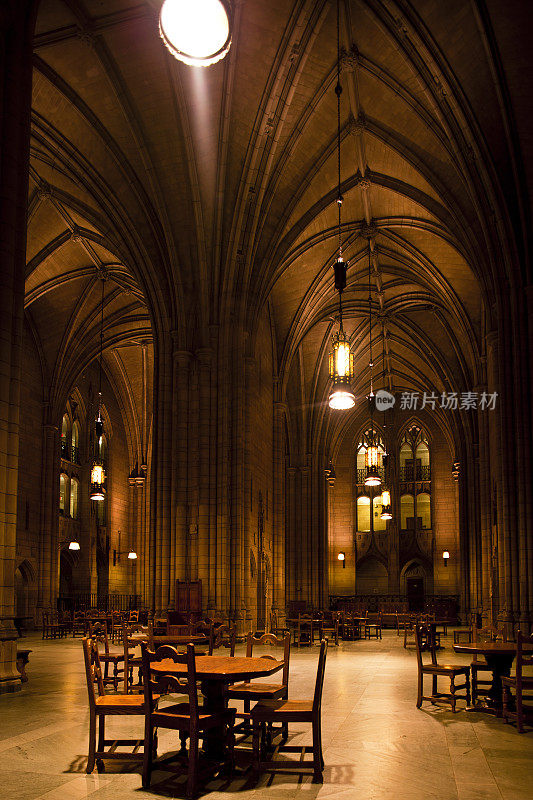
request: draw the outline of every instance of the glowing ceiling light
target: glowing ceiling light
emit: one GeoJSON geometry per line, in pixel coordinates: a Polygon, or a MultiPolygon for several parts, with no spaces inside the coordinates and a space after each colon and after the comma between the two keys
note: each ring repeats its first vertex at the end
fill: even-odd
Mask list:
{"type": "Polygon", "coordinates": [[[227,0],[165,0],[161,9],[159,20],[159,31],[164,43],[175,58],[190,66],[209,66],[222,59],[231,47],[231,9],[227,0]]]}

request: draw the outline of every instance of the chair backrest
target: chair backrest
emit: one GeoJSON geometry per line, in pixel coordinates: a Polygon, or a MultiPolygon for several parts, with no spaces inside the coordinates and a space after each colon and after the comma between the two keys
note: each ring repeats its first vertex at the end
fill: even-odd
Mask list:
{"type": "Polygon", "coordinates": [[[436,647],[434,635],[430,627],[425,625],[417,624],[415,626],[415,639],[418,665],[420,669],[424,666],[423,655],[424,652],[429,652],[431,655],[431,664],[435,667],[437,664],[436,647]]]}
{"type": "Polygon", "coordinates": [[[162,695],[170,693],[184,694],[188,695],[190,715],[198,720],[198,697],[197,690],[194,645],[187,644],[187,652],[185,657],[170,645],[161,645],[155,652],[149,649],[146,643],[142,643],[142,660],[143,686],[146,709],[149,713],[154,711],[156,704],[154,694],[162,695]],[[177,663],[187,663],[187,675],[179,678],[175,675],[160,673],[154,673],[151,669],[152,662],[169,659],[177,663]]]}
{"type": "Polygon", "coordinates": [[[105,692],[100,661],[97,646],[94,640],[83,637],[82,644],[86,673],[87,686],[90,708],[94,710],[96,702],[95,684],[97,685],[99,696],[103,696],[105,692]]]}
{"type": "Polygon", "coordinates": [[[101,622],[99,621],[95,622],[89,622],[89,638],[99,644],[103,644],[105,654],[109,655],[109,643],[107,631],[107,625],[105,621],[101,622]]]}
{"type": "Polygon", "coordinates": [[[213,651],[224,645],[229,644],[230,656],[232,658],[235,654],[236,630],[235,625],[228,625],[224,624],[217,627],[211,626],[209,637],[209,655],[213,655],[213,651]]]}
{"type": "Polygon", "coordinates": [[[529,667],[533,666],[533,652],[524,651],[523,646],[524,644],[533,645],[533,633],[528,636],[524,634],[518,629],[517,636],[516,672],[517,685],[521,684],[522,679],[523,667],[525,666],[529,667]]]}
{"type": "Polygon", "coordinates": [[[138,623],[139,621],[139,611],[137,610],[130,610],[128,614],[128,621],[138,623]]]}
{"type": "MultiPolygon", "coordinates": [[[[254,646],[271,646],[275,648],[283,648],[283,658],[284,664],[282,674],[282,684],[288,686],[289,676],[290,652],[290,643],[291,637],[289,632],[279,637],[271,633],[267,633],[257,637],[255,637],[251,631],[247,634],[246,651],[246,657],[252,657],[254,646]]],[[[271,654],[261,655],[261,657],[277,660],[271,654]]]]}
{"type": "Polygon", "coordinates": [[[328,642],[324,638],[321,642],[318,663],[313,702],[313,712],[315,716],[320,713],[324,678],[328,642]]]}

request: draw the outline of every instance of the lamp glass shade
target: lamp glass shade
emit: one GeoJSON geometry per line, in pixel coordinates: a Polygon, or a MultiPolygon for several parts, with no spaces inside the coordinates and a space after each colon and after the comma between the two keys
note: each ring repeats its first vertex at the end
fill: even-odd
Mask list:
{"type": "Polygon", "coordinates": [[[442,556],[444,560],[448,560],[450,556],[449,552],[446,550],[444,550],[442,556]]]}
{"type": "Polygon", "coordinates": [[[128,559],[132,560],[136,560],[137,558],[137,554],[135,551],[131,550],[128,554],[128,559]]]}
{"type": "Polygon", "coordinates": [[[78,551],[80,550],[80,546],[79,542],[75,541],[71,541],[69,544],[69,550],[78,551]]]}
{"type": "Polygon", "coordinates": [[[376,486],[376,487],[380,486],[382,481],[377,468],[371,467],[367,469],[367,475],[365,479],[365,486],[372,486],[370,487],[376,486]]]}
{"type": "Polygon", "coordinates": [[[390,506],[391,502],[390,493],[387,489],[383,489],[381,497],[381,502],[382,506],[390,506]]]}
{"type": "Polygon", "coordinates": [[[329,407],[338,410],[346,410],[352,408],[355,404],[355,397],[350,388],[347,386],[344,388],[336,387],[331,393],[329,397],[329,407]]]}
{"type": "Polygon", "coordinates": [[[90,482],[94,485],[103,485],[105,478],[105,473],[103,465],[98,463],[94,463],[91,472],[90,482]]]}
{"type": "Polygon", "coordinates": [[[379,451],[378,447],[374,445],[370,445],[367,449],[366,454],[366,464],[367,468],[377,468],[379,465],[379,451]]]}
{"type": "Polygon", "coordinates": [[[339,552],[337,557],[339,561],[344,561],[345,559],[345,553],[343,552],[339,552]]]}
{"type": "Polygon", "coordinates": [[[230,21],[226,4],[220,0],[165,0],[162,6],[159,19],[159,31],[164,43],[175,58],[190,66],[208,66],[222,59],[228,53],[231,43],[230,21]]]}

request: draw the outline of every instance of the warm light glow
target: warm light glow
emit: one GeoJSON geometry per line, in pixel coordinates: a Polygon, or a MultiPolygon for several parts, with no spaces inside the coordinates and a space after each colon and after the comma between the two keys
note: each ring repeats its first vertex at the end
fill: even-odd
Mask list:
{"type": "Polygon", "coordinates": [[[335,352],[336,366],[336,372],[339,377],[344,377],[348,376],[350,371],[349,367],[350,353],[350,349],[347,342],[339,342],[335,352]]]}
{"type": "Polygon", "coordinates": [[[382,506],[390,506],[391,502],[390,493],[387,489],[384,489],[381,496],[381,502],[382,506]]]}
{"type": "Polygon", "coordinates": [[[366,465],[368,468],[372,467],[377,468],[379,465],[379,451],[377,446],[372,445],[367,448],[366,455],[366,465]]]}
{"type": "Polygon", "coordinates": [[[130,551],[128,554],[128,559],[132,560],[136,560],[137,559],[137,555],[135,551],[130,551]]]}
{"type": "Polygon", "coordinates": [[[450,556],[449,552],[446,550],[444,550],[442,555],[444,560],[448,560],[450,556]]]}
{"type": "Polygon", "coordinates": [[[390,493],[388,489],[383,489],[381,497],[381,502],[382,508],[380,516],[380,520],[388,520],[392,519],[391,506],[391,502],[390,493]]]}
{"type": "Polygon", "coordinates": [[[381,486],[381,478],[375,468],[370,468],[368,471],[367,476],[365,480],[365,486],[381,486]]]}
{"type": "Polygon", "coordinates": [[[329,398],[329,404],[330,408],[340,410],[346,410],[352,408],[355,404],[355,397],[352,391],[348,388],[341,389],[337,388],[332,391],[329,398]]]}
{"type": "Polygon", "coordinates": [[[92,468],[91,473],[91,479],[90,477],[91,484],[102,486],[105,479],[105,474],[103,466],[100,464],[95,463],[92,468]]]}
{"type": "Polygon", "coordinates": [[[102,487],[96,487],[91,490],[90,494],[90,498],[91,500],[100,501],[104,501],[105,499],[105,493],[102,487]]]}
{"type": "Polygon", "coordinates": [[[339,552],[337,557],[339,561],[344,561],[345,559],[345,553],[343,552],[339,552]]]}
{"type": "Polygon", "coordinates": [[[71,541],[69,544],[69,550],[73,550],[78,551],[80,550],[80,544],[76,541],[71,541]]]}
{"type": "Polygon", "coordinates": [[[224,3],[219,0],[165,0],[160,12],[159,27],[161,37],[169,50],[175,58],[191,66],[208,66],[215,63],[224,57],[229,50],[231,43],[230,20],[224,3]]]}

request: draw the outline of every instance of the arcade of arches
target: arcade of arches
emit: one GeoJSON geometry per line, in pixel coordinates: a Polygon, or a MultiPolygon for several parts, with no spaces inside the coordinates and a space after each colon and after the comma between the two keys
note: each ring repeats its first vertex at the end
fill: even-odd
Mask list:
{"type": "Polygon", "coordinates": [[[339,318],[332,266],[336,253],[336,11],[330,0],[235,1],[233,43],[225,60],[200,71],[176,62],[160,42],[156,20],[161,0],[5,0],[0,13],[2,88],[0,95],[0,270],[0,691],[17,687],[15,617],[38,623],[42,611],[83,598],[123,595],[158,613],[173,606],[176,580],[202,580],[202,611],[233,616],[241,630],[262,626],[269,611],[298,600],[317,608],[353,596],[449,598],[463,621],[471,611],[529,630],[533,611],[532,468],[532,393],[533,297],[530,253],[531,109],[528,4],[519,0],[340,0],[343,254],[348,264],[343,321],[355,358],[355,408],[338,412],[329,409],[328,349],[339,318]],[[392,520],[381,521],[380,495],[360,480],[369,431],[369,292],[373,310],[374,386],[395,394],[395,407],[374,414],[374,429],[387,460],[392,520]],[[96,447],[108,473],[105,501],[89,500],[90,471],[96,447]],[[96,441],[100,380],[103,435],[96,441]]]}

